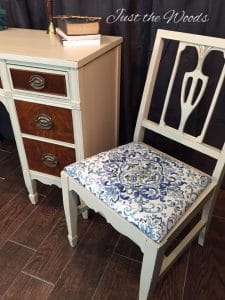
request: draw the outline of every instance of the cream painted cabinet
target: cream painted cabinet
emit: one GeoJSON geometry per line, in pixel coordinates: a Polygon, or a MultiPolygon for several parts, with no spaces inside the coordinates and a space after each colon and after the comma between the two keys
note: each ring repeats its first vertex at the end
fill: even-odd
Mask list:
{"type": "Polygon", "coordinates": [[[55,37],[51,37],[41,30],[21,29],[12,28],[0,32],[0,100],[5,106],[9,113],[14,133],[26,186],[28,190],[30,201],[35,204],[37,202],[36,179],[46,184],[54,184],[60,187],[60,172],[64,166],[76,160],[82,159],[91,155],[108,149],[117,145],[118,139],[119,97],[120,71],[120,50],[122,38],[118,37],[102,36],[100,46],[89,46],[63,47],[55,37]]]}

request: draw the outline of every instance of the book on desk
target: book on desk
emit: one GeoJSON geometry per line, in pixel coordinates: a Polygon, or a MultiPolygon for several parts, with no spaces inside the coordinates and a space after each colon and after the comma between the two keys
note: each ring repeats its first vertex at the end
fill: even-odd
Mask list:
{"type": "Polygon", "coordinates": [[[63,46],[67,46],[90,45],[100,45],[101,36],[99,32],[100,30],[100,17],[91,17],[69,16],[56,16],[57,22],[56,34],[63,46]]]}
{"type": "Polygon", "coordinates": [[[101,40],[101,35],[99,34],[95,34],[77,35],[66,35],[61,29],[57,27],[56,30],[56,34],[63,46],[68,46],[87,45],[99,45],[101,40]]]}

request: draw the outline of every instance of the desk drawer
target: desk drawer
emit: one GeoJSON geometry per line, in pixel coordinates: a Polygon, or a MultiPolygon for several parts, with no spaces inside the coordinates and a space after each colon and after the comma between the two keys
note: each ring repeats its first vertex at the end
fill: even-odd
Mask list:
{"type": "Polygon", "coordinates": [[[61,170],[67,165],[75,161],[75,149],[44,142],[23,138],[24,144],[25,149],[29,166],[30,169],[41,172],[57,176],[61,176],[60,175],[61,170]]]}
{"type": "Polygon", "coordinates": [[[24,101],[19,100],[15,100],[16,108],[21,130],[23,133],[32,134],[38,136],[44,137],[67,142],[74,143],[73,125],[72,118],[72,113],[70,109],[55,107],[47,105],[32,103],[24,101]]]}
{"type": "Polygon", "coordinates": [[[50,72],[35,70],[35,68],[25,69],[19,69],[11,66],[9,69],[12,81],[13,88],[16,89],[41,93],[51,94],[56,95],[63,96],[67,97],[66,80],[66,73],[60,72],[63,74],[56,74],[57,72],[54,73],[54,71],[50,72]]]}

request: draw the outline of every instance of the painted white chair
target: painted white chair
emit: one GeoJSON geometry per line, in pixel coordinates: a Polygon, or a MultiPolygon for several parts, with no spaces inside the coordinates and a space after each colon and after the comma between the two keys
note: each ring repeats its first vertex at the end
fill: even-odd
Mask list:
{"type": "Polygon", "coordinates": [[[200,101],[204,101],[204,94],[208,81],[208,77],[202,73],[202,67],[206,57],[212,50],[221,51],[225,56],[225,39],[162,30],[158,30],[154,46],[136,126],[133,142],[99,154],[67,166],[61,174],[65,214],[68,228],[68,238],[71,246],[75,246],[77,241],[77,216],[79,212],[83,213],[86,205],[102,215],[117,231],[128,237],[139,246],[143,254],[143,259],[140,280],[139,299],[144,300],[151,295],[157,281],[168,269],[192,240],[199,235],[198,244],[203,245],[209,225],[213,207],[224,172],[225,158],[225,143],[221,150],[205,143],[204,139],[225,77],[225,65],[223,67],[204,123],[200,135],[196,137],[184,132],[186,122],[193,111],[200,101]],[[213,173],[209,175],[151,147],[143,143],[143,136],[146,129],[168,138],[176,142],[203,153],[216,161],[213,173]],[[179,42],[177,52],[166,95],[161,117],[159,123],[151,121],[148,116],[153,91],[161,58],[164,43],[167,39],[179,42]],[[184,74],[180,97],[181,114],[180,123],[177,129],[171,127],[166,122],[167,110],[182,52],[188,46],[193,47],[198,55],[198,62],[195,70],[184,74]],[[200,212],[202,212],[200,221],[192,228],[170,254],[166,256],[165,252],[184,227],[200,212]],[[78,198],[73,195],[77,195],[86,202],[78,206],[78,198]],[[196,97],[196,88],[200,80],[201,84],[196,97]]]}

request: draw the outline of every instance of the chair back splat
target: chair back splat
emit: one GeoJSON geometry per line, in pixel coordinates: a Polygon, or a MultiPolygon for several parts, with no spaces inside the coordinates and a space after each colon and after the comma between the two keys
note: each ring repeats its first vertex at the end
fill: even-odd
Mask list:
{"type": "MultiPolygon", "coordinates": [[[[172,265],[190,243],[197,237],[199,245],[203,246],[209,227],[213,208],[225,169],[225,150],[224,137],[219,147],[213,138],[212,124],[218,112],[219,103],[225,100],[221,96],[224,91],[225,63],[225,39],[163,30],[158,30],[153,50],[136,125],[133,142],[95,155],[67,166],[61,174],[64,208],[68,231],[68,238],[71,246],[75,246],[77,241],[77,215],[81,212],[84,218],[88,216],[84,209],[91,208],[102,215],[117,231],[126,236],[139,246],[143,254],[143,258],[140,279],[139,300],[150,299],[157,282],[172,265]],[[146,132],[150,131],[178,144],[207,157],[206,162],[213,159],[215,163],[212,171],[206,173],[199,169],[176,158],[176,147],[171,155],[145,144],[146,132]],[[171,251],[171,245],[183,229],[188,226],[189,230],[180,242],[171,251]],[[169,60],[165,54],[168,49],[176,50],[169,60]],[[170,73],[166,72],[165,63],[169,66],[170,73]],[[196,219],[194,225],[189,226],[196,219]]],[[[221,116],[225,120],[224,110],[220,110],[221,116]]]]}

